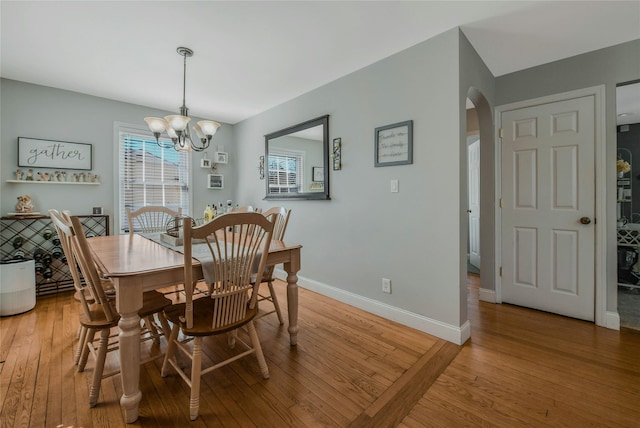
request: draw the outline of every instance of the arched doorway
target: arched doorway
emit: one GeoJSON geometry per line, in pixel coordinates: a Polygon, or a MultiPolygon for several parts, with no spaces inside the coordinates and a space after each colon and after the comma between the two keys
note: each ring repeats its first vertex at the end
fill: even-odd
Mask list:
{"type": "MultiPolygon", "coordinates": [[[[484,95],[477,88],[471,87],[467,92],[467,102],[470,107],[467,111],[466,124],[466,135],[476,135],[479,141],[479,160],[477,173],[479,178],[477,185],[478,189],[478,208],[470,208],[471,210],[478,209],[478,230],[477,243],[479,251],[479,286],[478,295],[480,300],[495,303],[496,299],[494,278],[496,273],[495,226],[495,157],[494,130],[492,109],[484,95]]],[[[467,257],[461,257],[465,264],[461,269],[461,299],[460,306],[465,315],[464,319],[469,319],[466,312],[467,302],[467,257]]],[[[466,228],[468,237],[470,232],[470,222],[468,216],[461,227],[466,228]]],[[[467,148],[467,138],[465,137],[463,146],[467,156],[467,165],[470,165],[467,148]]],[[[467,180],[467,199],[469,195],[469,184],[467,180]]]]}

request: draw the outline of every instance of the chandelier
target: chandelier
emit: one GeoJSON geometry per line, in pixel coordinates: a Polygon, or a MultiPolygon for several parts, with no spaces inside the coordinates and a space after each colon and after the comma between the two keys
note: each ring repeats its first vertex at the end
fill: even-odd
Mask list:
{"type": "Polygon", "coordinates": [[[215,121],[205,120],[198,121],[193,130],[196,135],[192,137],[188,124],[191,119],[188,115],[188,109],[185,104],[186,74],[186,58],[193,56],[193,51],[185,47],[178,47],[176,52],[184,58],[183,101],[179,115],[168,115],[163,118],[151,117],[143,118],[156,139],[157,144],[162,148],[173,148],[178,151],[185,150],[193,150],[199,152],[208,148],[213,137],[217,130],[221,125],[215,121]],[[173,143],[160,142],[160,136],[165,130],[173,143]]]}

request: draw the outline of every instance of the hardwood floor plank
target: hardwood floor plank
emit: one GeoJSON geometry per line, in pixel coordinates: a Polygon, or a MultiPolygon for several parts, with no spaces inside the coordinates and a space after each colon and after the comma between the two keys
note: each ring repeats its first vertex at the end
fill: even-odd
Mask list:
{"type": "MultiPolygon", "coordinates": [[[[270,363],[270,371],[276,370],[276,373],[281,372],[284,378],[284,382],[273,382],[277,387],[282,389],[288,398],[287,403],[293,406],[306,400],[313,402],[323,402],[324,407],[335,409],[334,413],[338,413],[349,421],[359,414],[366,403],[358,404],[352,399],[353,395],[344,390],[349,388],[342,381],[336,384],[332,382],[333,377],[329,367],[321,366],[314,358],[297,355],[302,351],[296,347],[293,351],[289,346],[275,352],[272,352],[268,349],[265,355],[270,363]]],[[[308,407],[305,403],[304,408],[308,407]]]]}
{"type": "Polygon", "coordinates": [[[394,426],[401,422],[422,396],[426,392],[460,351],[460,347],[445,341],[441,341],[428,350],[403,376],[388,389],[354,421],[348,426],[353,427],[394,426]]]}
{"type": "MultiPolygon", "coordinates": [[[[55,312],[54,322],[51,331],[51,339],[52,353],[49,362],[49,389],[55,391],[60,391],[56,394],[49,394],[47,398],[47,407],[46,409],[47,419],[50,423],[63,424],[62,402],[65,395],[62,388],[63,384],[63,374],[67,368],[62,366],[62,349],[64,345],[62,335],[57,334],[57,329],[62,318],[62,311],[58,309],[55,312]]],[[[49,298],[51,303],[57,306],[65,300],[59,296],[55,295],[49,298]]]]}
{"type": "Polygon", "coordinates": [[[582,414],[593,414],[593,418],[600,414],[609,411],[613,414],[610,419],[611,423],[620,420],[633,424],[633,414],[639,416],[633,399],[629,400],[622,397],[615,391],[605,391],[598,385],[591,385],[582,379],[578,388],[573,386],[574,382],[570,370],[560,373],[555,370],[549,370],[543,366],[522,361],[514,361],[510,358],[505,361],[504,355],[496,352],[483,350],[479,353],[463,355],[452,368],[467,371],[499,385],[503,390],[508,391],[508,385],[514,385],[509,398],[513,399],[521,394],[517,391],[526,391],[526,395],[520,399],[531,403],[532,396],[539,396],[548,397],[549,391],[555,391],[546,404],[548,410],[559,405],[576,410],[570,410],[582,414]],[[582,406],[585,401],[590,402],[589,406],[582,406]]]}
{"type": "Polygon", "coordinates": [[[43,308],[39,308],[41,323],[38,328],[44,336],[41,342],[39,365],[33,399],[33,411],[31,415],[30,422],[31,426],[44,426],[46,421],[46,405],[49,388],[49,378],[51,363],[50,365],[51,356],[54,351],[52,348],[52,338],[56,315],[55,310],[55,305],[48,305],[47,309],[43,308]]]}
{"type": "MultiPolygon", "coordinates": [[[[39,357],[39,345],[34,338],[34,332],[36,328],[37,320],[37,312],[32,311],[21,316],[21,318],[18,330],[11,345],[11,352],[15,352],[16,361],[11,363],[13,366],[13,370],[5,376],[3,370],[3,382],[7,381],[11,383],[7,389],[2,412],[6,426],[26,426],[24,420],[22,420],[26,397],[23,392],[31,389],[30,380],[30,374],[33,367],[34,357],[39,357]]],[[[7,361],[11,359],[10,355],[7,361]]],[[[28,426],[28,418],[26,423],[28,426]]]]}

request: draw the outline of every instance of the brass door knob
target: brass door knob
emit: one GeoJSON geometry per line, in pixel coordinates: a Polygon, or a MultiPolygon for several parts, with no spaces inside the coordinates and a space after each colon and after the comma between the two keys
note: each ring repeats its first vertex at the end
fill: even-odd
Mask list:
{"type": "Polygon", "coordinates": [[[586,225],[587,225],[591,223],[591,219],[588,217],[584,217],[580,218],[580,223],[586,225]]]}

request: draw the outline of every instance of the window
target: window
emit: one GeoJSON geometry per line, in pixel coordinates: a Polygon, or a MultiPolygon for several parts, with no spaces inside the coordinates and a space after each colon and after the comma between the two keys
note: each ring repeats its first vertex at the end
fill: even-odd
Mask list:
{"type": "Polygon", "coordinates": [[[144,131],[121,126],[118,130],[119,140],[119,199],[118,203],[119,223],[122,232],[128,232],[126,209],[135,210],[147,205],[160,205],[175,210],[182,207],[182,213],[186,215],[190,214],[189,179],[190,164],[189,152],[160,148],[151,134],[144,131]]]}
{"type": "Polygon", "coordinates": [[[301,155],[296,153],[283,151],[278,152],[270,151],[268,158],[268,168],[269,194],[296,193],[303,187],[303,160],[301,155]]]}

